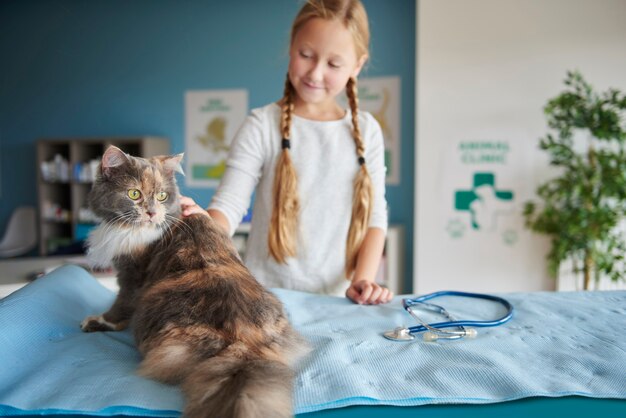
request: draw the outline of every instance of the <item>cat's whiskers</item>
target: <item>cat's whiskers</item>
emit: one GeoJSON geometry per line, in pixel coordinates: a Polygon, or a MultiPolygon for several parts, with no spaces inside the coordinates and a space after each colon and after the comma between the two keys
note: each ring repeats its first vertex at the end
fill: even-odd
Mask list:
{"type": "Polygon", "coordinates": [[[106,227],[110,227],[112,228],[118,226],[131,226],[134,224],[131,221],[133,217],[133,210],[128,210],[118,215],[107,221],[102,222],[106,227]]]}
{"type": "Polygon", "coordinates": [[[164,231],[163,235],[167,235],[168,238],[173,239],[174,235],[172,226],[173,222],[169,222],[169,219],[166,218],[166,221],[162,223],[162,224],[158,226],[164,231]]]}
{"type": "Polygon", "coordinates": [[[112,230],[117,229],[121,226],[132,226],[132,222],[129,222],[132,216],[132,211],[128,211],[120,214],[109,220],[101,222],[100,227],[104,233],[109,234],[112,230]]]}
{"type": "Polygon", "coordinates": [[[173,237],[174,235],[174,227],[179,225],[178,224],[184,225],[184,222],[174,216],[170,215],[166,213],[165,216],[165,221],[161,224],[161,228],[169,235],[167,236],[173,237]]]}
{"type": "MultiPolygon", "coordinates": [[[[181,231],[182,232],[186,234],[190,235],[194,232],[193,231],[189,225],[181,219],[172,215],[168,214],[166,214],[166,219],[172,223],[168,223],[168,228],[171,230],[174,225],[180,227],[181,231]]],[[[174,232],[170,231],[170,234],[174,232]]]]}

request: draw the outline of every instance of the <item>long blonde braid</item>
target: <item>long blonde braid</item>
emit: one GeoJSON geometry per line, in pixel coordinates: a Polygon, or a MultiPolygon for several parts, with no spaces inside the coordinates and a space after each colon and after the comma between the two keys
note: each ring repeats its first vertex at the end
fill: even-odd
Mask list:
{"type": "Polygon", "coordinates": [[[356,79],[350,78],[346,87],[346,91],[352,115],[353,133],[358,159],[360,167],[354,180],[354,188],[352,214],[351,221],[346,244],[346,255],[345,272],[346,278],[350,279],[355,270],[359,251],[366,234],[368,228],[372,210],[372,206],[374,194],[372,182],[365,163],[365,151],[358,121],[358,92],[356,79]]]}
{"type": "Polygon", "coordinates": [[[269,228],[268,243],[270,255],[279,263],[285,263],[287,257],[292,257],[296,256],[297,229],[300,207],[297,189],[297,175],[290,154],[290,137],[291,119],[294,107],[293,100],[294,89],[287,75],[283,98],[281,102],[281,115],[282,151],[276,166],[273,188],[273,209],[269,228]]]}
{"type": "MultiPolygon", "coordinates": [[[[287,76],[283,97],[280,126],[283,138],[282,143],[283,148],[277,164],[274,182],[274,203],[268,237],[270,255],[279,263],[285,263],[287,257],[292,257],[296,255],[298,221],[300,208],[297,190],[297,176],[289,153],[291,120],[293,112],[293,103],[294,89],[287,76]]],[[[345,275],[349,280],[355,269],[359,250],[365,236],[368,227],[373,199],[373,189],[370,176],[365,165],[364,147],[358,122],[358,102],[356,80],[350,79],[347,84],[346,90],[352,113],[353,135],[360,167],[354,181],[353,209],[346,247],[345,275]]],[[[367,14],[360,0],[307,0],[300,10],[292,25],[291,32],[291,42],[299,30],[310,18],[321,18],[327,20],[337,19],[343,23],[353,36],[358,57],[367,56],[370,36],[367,14]]]]}

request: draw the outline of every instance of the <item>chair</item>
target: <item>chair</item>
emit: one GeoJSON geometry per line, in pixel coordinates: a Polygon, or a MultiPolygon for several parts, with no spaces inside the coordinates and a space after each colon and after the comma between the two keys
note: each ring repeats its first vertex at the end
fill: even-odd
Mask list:
{"type": "Polygon", "coordinates": [[[5,232],[0,243],[0,258],[5,258],[14,257],[28,253],[37,246],[37,231],[36,212],[34,207],[26,206],[22,206],[15,209],[12,214],[5,232]]]}

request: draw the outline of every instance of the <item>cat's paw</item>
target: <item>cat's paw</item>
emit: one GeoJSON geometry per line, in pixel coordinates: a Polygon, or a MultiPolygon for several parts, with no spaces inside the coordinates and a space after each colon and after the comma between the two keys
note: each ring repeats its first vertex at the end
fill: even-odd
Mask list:
{"type": "Polygon", "coordinates": [[[92,332],[113,331],[117,329],[116,325],[106,321],[101,314],[96,316],[90,316],[84,319],[81,323],[80,327],[83,332],[92,332]]]}

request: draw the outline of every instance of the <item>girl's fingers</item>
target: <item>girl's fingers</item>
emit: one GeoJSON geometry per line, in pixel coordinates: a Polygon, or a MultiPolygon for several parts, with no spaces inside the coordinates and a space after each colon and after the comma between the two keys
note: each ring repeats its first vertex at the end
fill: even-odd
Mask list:
{"type": "Polygon", "coordinates": [[[376,284],[372,284],[372,291],[368,299],[365,303],[370,304],[376,304],[381,296],[383,292],[383,288],[376,284]]]}
{"type": "Polygon", "coordinates": [[[354,302],[360,304],[375,304],[388,303],[393,297],[393,293],[388,289],[379,285],[379,284],[365,280],[360,280],[356,282],[353,282],[346,292],[346,296],[354,302]]]}
{"type": "Polygon", "coordinates": [[[386,288],[381,288],[383,289],[381,293],[381,294],[376,302],[378,304],[384,303],[388,303],[392,298],[393,294],[390,290],[386,288]]]}
{"type": "Polygon", "coordinates": [[[361,284],[360,289],[360,293],[356,301],[360,304],[366,304],[370,298],[371,295],[374,289],[373,288],[372,284],[370,282],[366,282],[361,284]]]}

